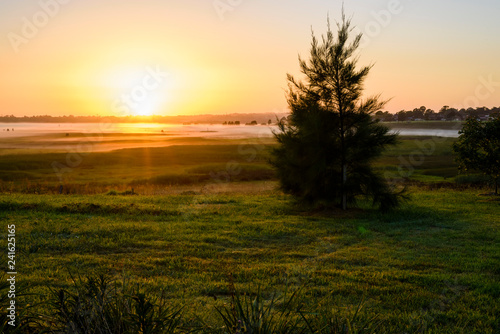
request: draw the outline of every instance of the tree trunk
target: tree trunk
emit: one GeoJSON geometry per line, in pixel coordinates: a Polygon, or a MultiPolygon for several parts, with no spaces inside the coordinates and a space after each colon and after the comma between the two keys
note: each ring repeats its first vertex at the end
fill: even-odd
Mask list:
{"type": "MultiPolygon", "coordinates": [[[[342,171],[341,190],[341,202],[342,210],[347,210],[347,202],[346,187],[347,173],[346,154],[345,139],[344,116],[344,112],[342,104],[339,103],[340,130],[341,148],[341,167],[342,171]]],[[[338,96],[342,96],[342,93],[340,89],[338,89],[337,94],[338,96]]]]}
{"type": "Polygon", "coordinates": [[[347,169],[345,164],[343,164],[342,169],[342,210],[346,210],[347,208],[347,197],[345,189],[345,185],[347,180],[347,169]]]}

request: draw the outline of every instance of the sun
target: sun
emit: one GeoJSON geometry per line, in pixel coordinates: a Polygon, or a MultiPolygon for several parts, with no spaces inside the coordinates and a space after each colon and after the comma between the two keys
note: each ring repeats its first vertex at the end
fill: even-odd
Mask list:
{"type": "Polygon", "coordinates": [[[103,84],[108,92],[108,95],[113,102],[112,111],[120,116],[126,116],[130,115],[139,116],[146,116],[163,114],[169,102],[172,82],[168,73],[152,66],[142,66],[140,67],[119,67],[105,72],[107,72],[103,79],[103,84]]]}

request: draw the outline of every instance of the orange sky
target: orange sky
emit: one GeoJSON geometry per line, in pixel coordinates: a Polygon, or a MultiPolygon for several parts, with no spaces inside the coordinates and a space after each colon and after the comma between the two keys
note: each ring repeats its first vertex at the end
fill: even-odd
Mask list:
{"type": "MultiPolygon", "coordinates": [[[[0,115],[97,115],[153,114],[162,115],[235,113],[286,111],[285,89],[287,71],[296,75],[298,68],[297,53],[307,57],[311,26],[318,35],[325,31],[327,12],[333,20],[340,18],[341,2],[323,1],[203,0],[96,1],[31,0],[20,3],[1,3],[0,32],[4,37],[0,42],[0,115]]],[[[408,0],[365,1],[345,1],[346,12],[354,14],[353,23],[365,34],[360,64],[376,63],[366,84],[367,95],[381,93],[384,98],[392,98],[386,109],[392,112],[423,106],[437,110],[444,105],[457,107],[500,106],[500,45],[498,41],[500,5],[494,1],[443,1],[438,4],[429,0],[416,2],[408,0]]]]}

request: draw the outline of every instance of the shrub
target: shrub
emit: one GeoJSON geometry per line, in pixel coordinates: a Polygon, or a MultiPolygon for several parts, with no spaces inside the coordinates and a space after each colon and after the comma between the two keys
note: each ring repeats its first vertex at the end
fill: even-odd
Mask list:
{"type": "Polygon", "coordinates": [[[70,333],[94,333],[98,334],[125,333],[174,333],[180,325],[181,315],[180,309],[169,306],[163,294],[154,298],[148,297],[137,288],[129,287],[125,280],[121,286],[104,274],[90,275],[83,279],[75,280],[72,288],[53,290],[49,300],[49,305],[52,311],[47,330],[70,333]]]}

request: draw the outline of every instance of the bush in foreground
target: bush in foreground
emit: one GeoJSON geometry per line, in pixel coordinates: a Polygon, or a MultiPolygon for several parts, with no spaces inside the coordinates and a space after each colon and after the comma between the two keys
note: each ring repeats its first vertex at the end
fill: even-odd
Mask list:
{"type": "Polygon", "coordinates": [[[460,170],[464,172],[479,171],[490,178],[491,182],[494,186],[496,195],[498,195],[498,186],[500,182],[500,114],[486,122],[481,122],[474,118],[468,118],[462,129],[459,133],[460,135],[458,141],[453,145],[453,149],[457,154],[457,158],[460,170]]]}
{"type": "Polygon", "coordinates": [[[49,300],[51,315],[47,320],[46,330],[55,333],[107,334],[118,333],[141,333],[145,334],[162,333],[174,333],[178,331],[181,319],[181,309],[175,308],[169,305],[163,294],[153,297],[142,292],[137,288],[129,287],[126,281],[120,285],[105,275],[100,274],[76,281],[72,289],[63,289],[53,290],[49,300]]]}

